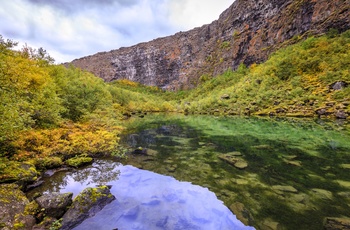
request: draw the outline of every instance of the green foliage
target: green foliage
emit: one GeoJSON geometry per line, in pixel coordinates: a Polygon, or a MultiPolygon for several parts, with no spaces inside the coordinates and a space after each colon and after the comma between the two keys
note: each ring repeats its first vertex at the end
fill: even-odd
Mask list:
{"type": "Polygon", "coordinates": [[[59,97],[62,99],[62,104],[66,110],[62,113],[62,117],[75,121],[78,121],[85,115],[92,113],[98,109],[106,109],[112,106],[112,98],[106,84],[102,80],[87,72],[84,72],[76,68],[72,67],[67,69],[62,66],[51,66],[51,75],[54,80],[55,84],[57,85],[59,97]]]}
{"type": "Polygon", "coordinates": [[[146,112],[173,111],[175,110],[174,102],[170,101],[175,99],[175,94],[170,92],[166,92],[156,87],[152,86],[146,86],[139,83],[133,82],[125,79],[123,80],[118,80],[110,83],[109,91],[111,94],[113,103],[122,106],[124,111],[128,111],[132,112],[137,111],[141,112],[142,111],[146,112]]]}
{"type": "Polygon", "coordinates": [[[14,43],[10,41],[6,42],[2,41],[0,47],[5,52],[1,52],[0,57],[0,141],[13,138],[17,131],[32,127],[44,127],[57,124],[60,120],[60,112],[64,109],[60,104],[60,100],[56,92],[51,78],[45,69],[40,65],[39,60],[34,60],[23,56],[23,53],[10,50],[14,43]]]}
{"type": "Polygon", "coordinates": [[[248,68],[241,64],[235,72],[229,70],[219,76],[204,81],[196,88],[190,91],[187,96],[183,99],[182,109],[194,113],[218,113],[247,114],[248,109],[250,114],[269,114],[283,111],[283,114],[291,114],[306,116],[313,116],[316,108],[324,106],[326,102],[331,100],[339,103],[350,98],[349,87],[338,91],[330,91],[328,86],[337,81],[342,81],[349,82],[350,76],[349,68],[350,64],[350,32],[348,31],[339,35],[325,36],[316,38],[312,37],[293,45],[280,50],[273,54],[265,63],[258,65],[254,64],[248,68]],[[230,98],[221,99],[224,94],[230,95],[230,98]]]}
{"type": "Polygon", "coordinates": [[[221,43],[220,48],[222,49],[226,49],[230,48],[230,44],[231,46],[230,41],[225,41],[221,43]]]}

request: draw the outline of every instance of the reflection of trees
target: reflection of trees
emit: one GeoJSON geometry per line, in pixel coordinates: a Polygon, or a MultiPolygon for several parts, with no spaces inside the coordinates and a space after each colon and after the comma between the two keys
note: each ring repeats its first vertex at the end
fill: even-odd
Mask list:
{"type": "Polygon", "coordinates": [[[101,185],[105,185],[112,181],[114,181],[118,179],[120,172],[118,169],[120,163],[106,160],[96,160],[93,164],[84,168],[73,170],[75,171],[62,171],[54,173],[52,176],[44,178],[44,183],[40,186],[32,190],[27,193],[28,197],[33,197],[37,193],[48,193],[59,192],[63,189],[70,186],[71,183],[76,182],[80,183],[84,187],[88,185],[94,184],[101,185]]]}
{"type": "Polygon", "coordinates": [[[88,185],[92,183],[95,184],[106,184],[112,181],[117,180],[120,173],[120,171],[116,168],[121,164],[117,162],[98,160],[95,162],[90,166],[80,170],[75,171],[71,176],[74,180],[80,182],[81,184],[85,184],[88,185]]]}

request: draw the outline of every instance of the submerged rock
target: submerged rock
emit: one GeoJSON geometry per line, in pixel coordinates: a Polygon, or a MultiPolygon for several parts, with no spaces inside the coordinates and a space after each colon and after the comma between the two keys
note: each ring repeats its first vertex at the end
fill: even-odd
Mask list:
{"type": "Polygon", "coordinates": [[[229,208],[236,216],[240,221],[246,225],[250,226],[254,225],[254,220],[251,214],[242,203],[238,202],[236,202],[229,207],[229,208]]]}
{"type": "Polygon", "coordinates": [[[344,169],[350,169],[350,164],[341,164],[340,167],[344,169]]]}
{"type": "Polygon", "coordinates": [[[71,207],[64,215],[62,218],[62,225],[61,230],[69,230],[83,222],[87,218],[94,216],[98,212],[103,209],[103,207],[114,200],[116,198],[110,192],[110,187],[106,186],[102,186],[94,188],[86,188],[75,198],[71,207]]]}
{"type": "Polygon", "coordinates": [[[312,192],[314,196],[315,196],[320,199],[325,200],[332,200],[333,198],[332,192],[322,189],[312,188],[314,189],[311,189],[312,192]]]}
{"type": "Polygon", "coordinates": [[[239,152],[231,152],[233,153],[228,153],[219,155],[218,158],[222,160],[239,169],[244,169],[248,167],[248,164],[243,158],[237,157],[239,152]]]}
{"type": "Polygon", "coordinates": [[[341,229],[350,229],[350,218],[343,218],[327,217],[324,222],[324,229],[328,230],[341,229]]]}
{"type": "Polygon", "coordinates": [[[285,192],[292,193],[296,193],[298,192],[297,189],[296,189],[292,186],[276,185],[274,186],[272,186],[273,191],[277,193],[278,194],[283,194],[285,192]]]}
{"type": "Polygon", "coordinates": [[[45,210],[44,213],[46,216],[53,217],[57,219],[61,218],[66,211],[68,206],[72,204],[72,199],[73,193],[66,193],[62,194],[58,193],[52,193],[50,194],[46,194],[37,198],[36,199],[36,203],[37,202],[40,208],[45,210]]]}

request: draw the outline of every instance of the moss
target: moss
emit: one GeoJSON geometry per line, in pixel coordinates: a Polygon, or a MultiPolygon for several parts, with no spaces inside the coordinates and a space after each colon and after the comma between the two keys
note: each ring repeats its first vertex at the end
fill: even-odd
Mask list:
{"type": "Polygon", "coordinates": [[[35,201],[34,201],[30,202],[30,203],[26,205],[24,212],[25,215],[35,215],[40,212],[40,208],[37,202],[35,201]]]}
{"type": "Polygon", "coordinates": [[[31,182],[36,180],[37,178],[38,173],[36,170],[35,166],[27,162],[22,162],[10,161],[6,159],[3,158],[1,161],[3,162],[2,169],[0,172],[0,183],[10,182],[21,181],[26,181],[31,182]]]}
{"type": "Polygon", "coordinates": [[[35,164],[36,167],[41,170],[57,168],[63,165],[63,162],[61,158],[59,157],[47,157],[43,158],[36,158],[32,160],[33,164],[35,164]]]}
{"type": "Polygon", "coordinates": [[[89,157],[76,157],[72,158],[71,158],[67,160],[66,159],[66,164],[69,166],[75,167],[77,168],[83,166],[87,164],[90,164],[93,160],[93,158],[89,157]]]}

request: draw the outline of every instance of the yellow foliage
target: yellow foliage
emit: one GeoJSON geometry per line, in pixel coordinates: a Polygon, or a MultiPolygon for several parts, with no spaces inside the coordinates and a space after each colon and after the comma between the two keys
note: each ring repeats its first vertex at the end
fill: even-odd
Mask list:
{"type": "Polygon", "coordinates": [[[84,124],[72,123],[64,123],[60,128],[41,130],[34,130],[23,132],[19,139],[14,142],[14,146],[18,149],[17,153],[12,157],[17,160],[26,160],[32,158],[39,158],[53,156],[58,156],[69,157],[77,155],[81,155],[110,154],[116,151],[117,149],[119,138],[118,136],[123,128],[116,126],[109,126],[97,124],[89,122],[84,124]]]}

